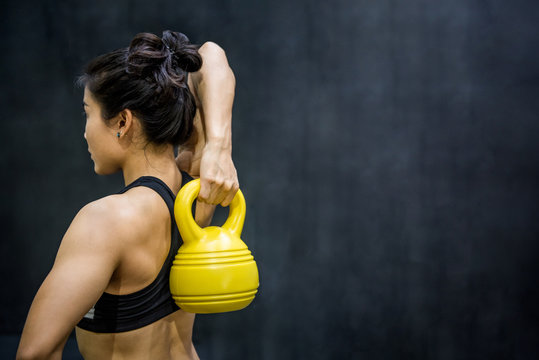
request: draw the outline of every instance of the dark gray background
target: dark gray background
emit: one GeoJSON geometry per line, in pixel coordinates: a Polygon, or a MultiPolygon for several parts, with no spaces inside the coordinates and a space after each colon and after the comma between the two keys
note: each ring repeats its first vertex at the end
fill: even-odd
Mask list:
{"type": "MultiPolygon", "coordinates": [[[[530,359],[539,357],[539,121],[539,3],[534,1],[441,0],[233,1],[33,1],[2,1],[0,89],[1,244],[0,253],[1,285],[0,310],[1,357],[12,358],[31,300],[51,266],[60,240],[74,215],[84,204],[122,188],[122,176],[96,177],[83,137],[82,92],[72,85],[85,62],[97,55],[126,45],[138,31],[161,33],[165,28],[184,32],[197,44],[211,39],[225,48],[238,82],[234,112],[234,157],[248,205],[244,239],[254,253],[260,269],[261,291],[251,306],[241,312],[197,317],[194,340],[202,359],[530,359]]],[[[65,358],[78,358],[68,349],[65,358]]]]}

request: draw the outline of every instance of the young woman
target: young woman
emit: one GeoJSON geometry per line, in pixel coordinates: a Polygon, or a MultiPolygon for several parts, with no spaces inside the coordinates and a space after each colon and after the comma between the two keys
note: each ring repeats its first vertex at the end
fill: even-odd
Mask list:
{"type": "Polygon", "coordinates": [[[168,276],[174,255],[181,241],[172,213],[174,196],[188,179],[179,168],[201,178],[201,190],[195,216],[200,225],[207,225],[213,213],[213,204],[229,205],[238,187],[237,176],[231,157],[231,114],[235,82],[224,53],[216,44],[208,43],[195,48],[182,33],[166,31],[161,38],[153,34],[143,33],[136,36],[128,47],[101,56],[91,61],[80,80],[84,87],[84,108],[87,118],[84,136],[97,174],[107,174],[122,171],[126,187],[118,193],[90,203],[79,211],[64,236],[52,269],[35,296],[22,335],[16,359],[61,359],[63,348],[71,331],[75,326],[79,348],[85,359],[199,359],[191,341],[194,316],[179,309],[174,303],[168,290],[168,276]],[[175,146],[181,146],[177,159],[174,154],[175,146]]]}

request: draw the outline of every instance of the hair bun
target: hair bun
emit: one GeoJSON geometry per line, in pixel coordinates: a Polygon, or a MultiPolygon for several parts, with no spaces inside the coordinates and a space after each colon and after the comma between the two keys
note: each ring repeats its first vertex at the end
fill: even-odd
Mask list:
{"type": "Polygon", "coordinates": [[[167,30],[163,32],[162,41],[166,49],[170,51],[176,65],[187,72],[194,72],[200,69],[202,62],[201,57],[198,52],[198,46],[191,44],[187,36],[181,33],[167,30]]]}

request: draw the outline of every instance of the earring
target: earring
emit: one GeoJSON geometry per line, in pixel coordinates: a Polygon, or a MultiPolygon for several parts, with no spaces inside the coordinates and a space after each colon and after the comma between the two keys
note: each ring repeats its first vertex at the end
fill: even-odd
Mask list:
{"type": "Polygon", "coordinates": [[[117,138],[120,138],[120,132],[117,132],[117,138]]]}

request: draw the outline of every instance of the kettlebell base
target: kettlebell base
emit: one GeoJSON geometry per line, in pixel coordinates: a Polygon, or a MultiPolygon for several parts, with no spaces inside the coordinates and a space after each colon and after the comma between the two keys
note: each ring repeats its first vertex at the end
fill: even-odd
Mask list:
{"type": "Polygon", "coordinates": [[[237,294],[232,294],[213,296],[173,296],[176,303],[181,309],[187,312],[201,314],[219,313],[237,311],[245,308],[252,302],[258,290],[256,290],[246,292],[237,294]]]}

